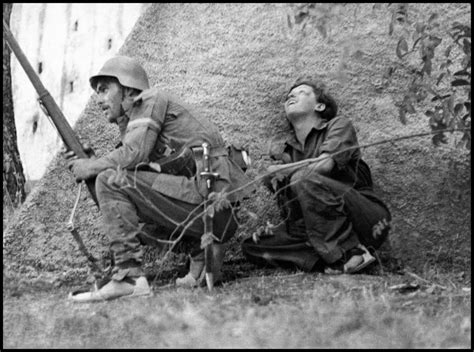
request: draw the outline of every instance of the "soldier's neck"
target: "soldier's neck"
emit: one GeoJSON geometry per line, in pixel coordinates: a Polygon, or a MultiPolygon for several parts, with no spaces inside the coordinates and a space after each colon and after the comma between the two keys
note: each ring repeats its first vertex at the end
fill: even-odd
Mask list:
{"type": "Polygon", "coordinates": [[[320,117],[316,114],[307,114],[303,115],[293,116],[290,121],[292,125],[295,132],[296,138],[300,144],[304,147],[306,139],[311,130],[315,125],[315,124],[320,117]]]}

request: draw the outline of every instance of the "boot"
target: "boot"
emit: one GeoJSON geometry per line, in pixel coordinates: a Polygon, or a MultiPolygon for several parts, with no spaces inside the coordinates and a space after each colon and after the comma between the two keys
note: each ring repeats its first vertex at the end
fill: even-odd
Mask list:
{"type": "MultiPolygon", "coordinates": [[[[202,251],[197,255],[190,258],[190,269],[187,275],[182,278],[178,278],[176,281],[176,285],[181,287],[185,287],[192,288],[200,286],[202,287],[206,285],[205,276],[205,266],[204,251],[202,251]]],[[[213,243],[213,269],[214,284],[221,283],[222,279],[222,270],[221,272],[224,257],[225,255],[225,244],[213,243]]]]}

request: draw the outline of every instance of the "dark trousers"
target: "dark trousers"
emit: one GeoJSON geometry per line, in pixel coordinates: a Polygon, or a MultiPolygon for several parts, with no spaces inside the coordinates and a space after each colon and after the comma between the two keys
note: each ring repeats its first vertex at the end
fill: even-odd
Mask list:
{"type": "MultiPolygon", "coordinates": [[[[176,240],[183,232],[183,238],[200,239],[203,234],[204,228],[202,217],[198,216],[204,209],[200,204],[191,204],[165,196],[152,188],[153,183],[156,178],[156,173],[143,171],[135,172],[123,172],[120,176],[115,170],[109,169],[98,174],[96,181],[96,189],[103,220],[104,230],[110,241],[110,250],[114,256],[115,268],[115,279],[119,280],[126,276],[133,276],[144,275],[141,267],[143,252],[142,242],[149,243],[147,236],[154,236],[159,239],[176,240]],[[148,232],[144,235],[141,224],[156,225],[159,233],[148,232]]],[[[213,220],[213,232],[222,242],[226,242],[235,232],[237,228],[237,223],[230,208],[227,208],[215,213],[213,220]]]]}
{"type": "Polygon", "coordinates": [[[262,237],[259,243],[254,243],[252,239],[247,239],[242,245],[243,254],[251,261],[257,264],[269,263],[284,266],[290,265],[309,271],[322,264],[331,264],[344,258],[346,252],[361,243],[369,247],[378,248],[387,237],[390,226],[391,216],[385,204],[370,191],[359,191],[346,184],[324,176],[314,173],[309,174],[306,169],[301,169],[292,174],[291,178],[280,184],[277,190],[279,197],[279,206],[286,219],[285,226],[280,226],[275,229],[273,236],[262,237]]]}

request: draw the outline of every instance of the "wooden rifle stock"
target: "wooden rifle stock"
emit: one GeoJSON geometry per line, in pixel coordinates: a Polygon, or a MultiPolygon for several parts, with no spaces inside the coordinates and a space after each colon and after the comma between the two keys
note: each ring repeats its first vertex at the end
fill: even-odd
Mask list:
{"type": "MultiPolygon", "coordinates": [[[[42,83],[17,42],[4,19],[3,20],[3,35],[9,46],[23,68],[35,89],[38,94],[41,103],[47,111],[58,132],[67,148],[71,150],[80,158],[88,158],[88,157],[75,133],[57,104],[50,94],[46,89],[42,83]]],[[[98,205],[98,203],[95,191],[95,177],[86,181],[87,186],[92,197],[96,204],[98,205]]]]}

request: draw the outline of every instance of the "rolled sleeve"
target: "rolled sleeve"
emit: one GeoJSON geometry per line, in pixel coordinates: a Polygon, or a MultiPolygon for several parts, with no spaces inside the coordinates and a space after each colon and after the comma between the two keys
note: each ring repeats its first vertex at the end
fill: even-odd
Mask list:
{"type": "Polygon", "coordinates": [[[327,153],[331,154],[333,159],[336,163],[337,167],[340,169],[344,168],[351,159],[353,154],[356,150],[355,148],[346,151],[342,151],[348,148],[358,146],[358,142],[355,129],[352,123],[349,119],[342,117],[337,117],[330,121],[326,137],[320,148],[320,153],[327,153]]]}

